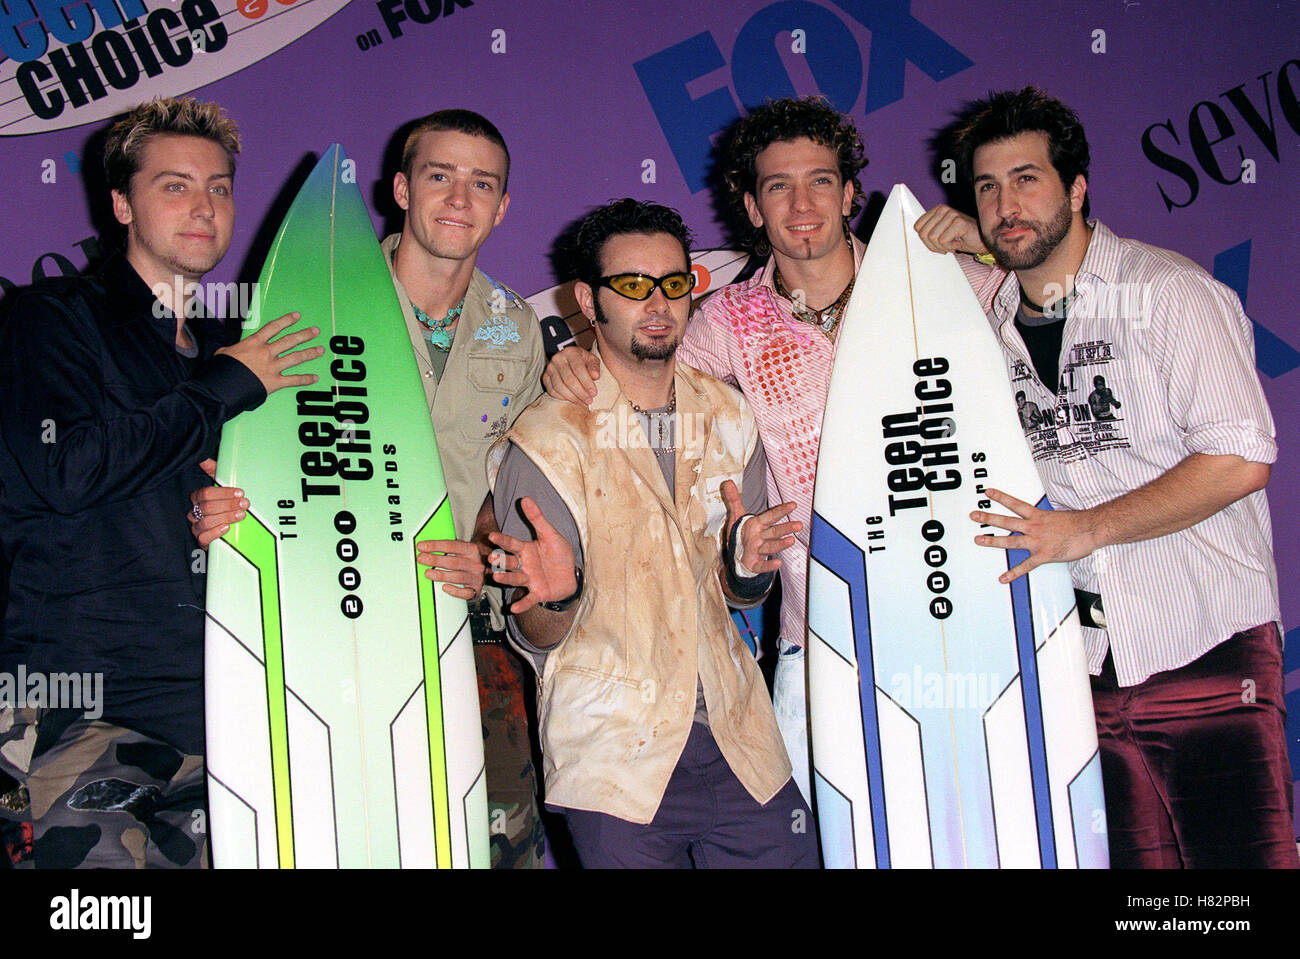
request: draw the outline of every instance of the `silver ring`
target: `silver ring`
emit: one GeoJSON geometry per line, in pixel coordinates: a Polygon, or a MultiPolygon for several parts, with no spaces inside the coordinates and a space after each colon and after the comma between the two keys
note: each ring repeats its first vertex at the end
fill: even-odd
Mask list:
{"type": "Polygon", "coordinates": [[[196,503],[192,507],[191,512],[195,521],[203,520],[204,514],[200,505],[196,503]]]}

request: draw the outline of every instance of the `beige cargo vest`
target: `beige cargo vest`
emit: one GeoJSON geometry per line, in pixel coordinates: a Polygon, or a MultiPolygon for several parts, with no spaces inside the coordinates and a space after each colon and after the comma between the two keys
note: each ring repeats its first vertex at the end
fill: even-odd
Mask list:
{"type": "MultiPolygon", "coordinates": [[[[678,442],[674,502],[636,416],[613,375],[602,363],[597,395],[589,410],[545,396],[521,415],[507,436],[539,467],[573,513],[584,553],[584,589],[572,630],[545,662],[539,706],[547,801],[557,805],[606,813],[640,824],[652,821],[691,730],[698,676],[703,686],[711,731],[732,771],[758,803],[768,802],[790,777],[791,770],[760,670],[733,625],[719,584],[720,532],[727,517],[719,486],[728,478],[740,485],[745,463],[758,442],[754,417],[738,392],[699,371],[677,364],[678,442]]],[[[488,459],[493,481],[504,443],[488,459]]]]}

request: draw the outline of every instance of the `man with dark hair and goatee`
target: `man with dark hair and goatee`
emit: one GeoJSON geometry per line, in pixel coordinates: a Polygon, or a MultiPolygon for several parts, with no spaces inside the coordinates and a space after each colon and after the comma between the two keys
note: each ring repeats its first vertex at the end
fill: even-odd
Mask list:
{"type": "Polygon", "coordinates": [[[1291,809],[1291,778],[1287,754],[1277,580],[1265,487],[1276,452],[1273,422],[1255,370],[1251,325],[1234,293],[1178,254],[1117,236],[1087,214],[1089,150],[1075,111],[1033,87],[995,94],[968,107],[955,126],[958,166],[973,191],[978,222],[948,207],[936,207],[917,221],[918,234],[936,251],[991,252],[996,267],[961,258],[1005,352],[1013,385],[1046,413],[1051,428],[1026,433],[1053,509],[1041,510],[991,488],[986,495],[1015,515],[976,511],[973,520],[1020,536],[978,535],[981,546],[1028,551],[1029,557],[1002,577],[1006,582],[1045,562],[1069,562],[1081,612],[1100,743],[1112,867],[1297,867],[1291,809]]]}
{"type": "Polygon", "coordinates": [[[523,413],[495,452],[494,500],[502,532],[491,537],[506,553],[497,556],[497,581],[520,588],[511,607],[515,643],[532,658],[541,679],[541,730],[548,801],[563,809],[580,859],[586,867],[817,867],[818,856],[808,808],[796,787],[763,679],[727,608],[761,603],[800,524],[786,520],[795,503],[766,509],[764,458],[753,416],[738,391],[676,360],[694,286],[686,229],[674,210],[625,198],[589,213],[577,231],[578,304],[595,328],[600,387],[588,408],[546,396],[523,413]]]}

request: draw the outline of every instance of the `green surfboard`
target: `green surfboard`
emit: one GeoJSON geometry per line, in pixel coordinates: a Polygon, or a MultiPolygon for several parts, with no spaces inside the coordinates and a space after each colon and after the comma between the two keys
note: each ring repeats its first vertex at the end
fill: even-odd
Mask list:
{"type": "Polygon", "coordinates": [[[350,164],[337,144],[326,151],[285,216],[260,277],[247,332],[292,310],[303,316],[296,328],[320,326],[325,355],[294,370],[319,374],[312,387],[279,390],[259,409],[239,416],[223,430],[217,481],[245,490],[250,514],[210,547],[205,662],[208,783],[214,867],[487,867],[489,852],[481,729],[467,607],[427,579],[414,559],[417,541],[455,537],[433,430],[400,307],[350,164]]]}

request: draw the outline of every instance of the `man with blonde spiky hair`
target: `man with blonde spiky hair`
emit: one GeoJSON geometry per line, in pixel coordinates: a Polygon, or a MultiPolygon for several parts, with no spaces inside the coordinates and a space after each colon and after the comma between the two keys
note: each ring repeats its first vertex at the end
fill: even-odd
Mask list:
{"type": "Polygon", "coordinates": [[[478,252],[507,213],[510,157],[504,136],[488,118],[464,108],[438,110],[414,123],[406,138],[400,169],[393,177],[394,198],[405,214],[402,230],[383,241],[433,423],[456,527],[457,539],[419,543],[419,561],[430,567],[425,575],[444,584],[444,589],[469,600],[484,741],[492,868],[541,868],[544,835],[535,800],[535,781],[526,716],[523,665],[506,644],[498,589],[483,589],[486,527],[476,521],[488,490],[485,467],[487,450],[539,394],[544,352],[536,314],[515,292],[477,267],[478,252]]]}
{"type": "Polygon", "coordinates": [[[235,123],[215,104],[184,98],[154,100],[133,110],[110,129],[103,161],[115,217],[126,229],[125,253],[111,255],[92,275],[54,278],[19,294],[0,334],[0,549],[10,572],[0,654],[0,834],[11,862],[22,868],[190,866],[206,865],[202,685],[204,565],[194,559],[188,530],[180,517],[215,452],[222,424],[282,387],[312,384],[317,377],[285,371],[320,354],[320,348],[294,349],[320,332],[313,328],[278,336],[300,318],[288,313],[234,346],[193,296],[199,280],[220,262],[232,238],[234,161],[240,145],[235,123]],[[54,696],[56,676],[97,677],[95,702],[54,696]]]}

